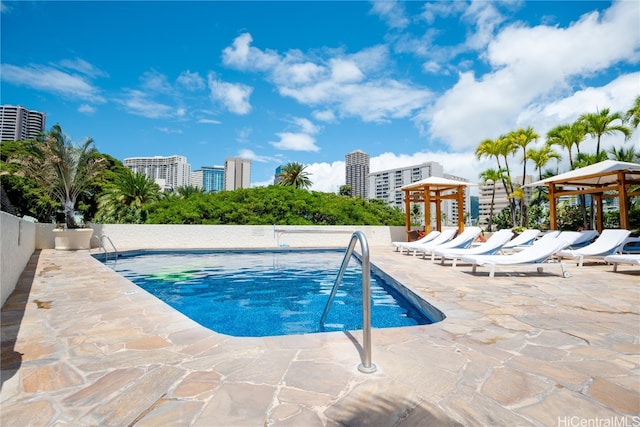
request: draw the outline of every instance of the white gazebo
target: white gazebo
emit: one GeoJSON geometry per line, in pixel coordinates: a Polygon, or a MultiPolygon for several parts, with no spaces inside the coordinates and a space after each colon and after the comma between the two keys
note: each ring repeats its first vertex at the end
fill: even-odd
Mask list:
{"type": "Polygon", "coordinates": [[[597,210],[596,227],[599,232],[603,230],[603,209],[602,200],[608,198],[618,198],[620,207],[620,228],[629,229],[629,196],[635,196],[640,195],[640,188],[633,189],[630,187],[640,185],[640,164],[610,160],[606,160],[595,164],[574,170],[549,178],[526,185],[529,186],[548,186],[549,192],[550,214],[550,229],[557,230],[557,219],[556,215],[557,201],[558,197],[585,194],[590,194],[595,201],[597,210]]]}
{"type": "Polygon", "coordinates": [[[435,204],[436,227],[439,232],[442,228],[441,217],[441,202],[444,200],[457,200],[458,210],[458,232],[464,231],[464,191],[465,187],[476,185],[471,183],[465,182],[439,177],[431,177],[400,187],[404,194],[405,209],[407,233],[411,232],[410,203],[424,202],[425,233],[431,232],[431,203],[435,204]]]}

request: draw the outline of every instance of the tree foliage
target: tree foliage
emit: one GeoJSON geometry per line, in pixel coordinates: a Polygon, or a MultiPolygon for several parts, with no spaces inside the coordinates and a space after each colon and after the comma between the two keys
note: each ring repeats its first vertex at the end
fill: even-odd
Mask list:
{"type": "Polygon", "coordinates": [[[361,199],[346,198],[332,193],[311,192],[288,186],[273,185],[266,187],[241,189],[210,194],[192,194],[189,198],[161,200],[148,207],[147,223],[160,224],[195,224],[280,225],[404,225],[404,215],[400,210],[386,205],[381,201],[366,202],[361,199]]]}

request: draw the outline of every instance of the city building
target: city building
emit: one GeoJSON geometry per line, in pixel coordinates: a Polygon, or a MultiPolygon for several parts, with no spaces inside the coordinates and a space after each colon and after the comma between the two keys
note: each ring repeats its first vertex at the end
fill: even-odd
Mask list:
{"type": "Polygon", "coordinates": [[[239,158],[225,158],[224,175],[224,190],[234,190],[240,188],[250,188],[250,178],[251,160],[239,158]]]}
{"type": "MultiPolygon", "coordinates": [[[[494,205],[493,212],[494,218],[505,208],[509,206],[509,201],[507,197],[507,193],[502,182],[495,183],[492,181],[479,184],[479,197],[478,201],[479,205],[479,217],[478,226],[485,228],[488,226],[488,221],[491,210],[491,202],[493,189],[495,188],[494,205]]],[[[525,196],[525,200],[530,200],[534,190],[536,190],[532,187],[524,187],[525,196]]],[[[533,183],[531,174],[526,176],[525,184],[533,183]]],[[[513,182],[515,183],[522,184],[522,176],[517,176],[513,182]]]]}
{"type": "Polygon", "coordinates": [[[366,200],[369,200],[369,181],[368,177],[370,169],[370,156],[366,153],[360,150],[356,150],[345,155],[345,184],[351,187],[351,195],[354,197],[360,197],[366,200]]]}
{"type": "Polygon", "coordinates": [[[126,158],[123,164],[134,172],[143,174],[158,184],[163,191],[172,191],[179,187],[187,186],[191,184],[191,166],[187,162],[186,157],[175,155],[167,157],[160,156],[148,157],[140,157],[126,158]]]}
{"type": "Polygon", "coordinates": [[[281,177],[282,170],[282,166],[278,166],[275,171],[274,180],[274,184],[279,184],[283,179],[282,175],[281,177]]]}
{"type": "Polygon", "coordinates": [[[5,141],[32,140],[36,138],[40,133],[45,131],[46,114],[39,112],[27,109],[21,106],[2,105],[0,108],[0,140],[5,141]]]}
{"type": "MultiPolygon", "coordinates": [[[[369,192],[369,199],[378,199],[383,200],[386,204],[397,207],[404,211],[405,207],[404,200],[404,193],[401,188],[412,183],[431,177],[440,177],[463,182],[468,182],[467,179],[444,173],[443,166],[436,162],[426,162],[421,164],[375,172],[368,174],[369,192]]],[[[442,220],[443,225],[456,225],[458,222],[458,204],[457,200],[444,200],[441,206],[442,220]]],[[[468,189],[465,189],[465,193],[464,198],[465,202],[464,211],[470,214],[471,206],[471,201],[468,189]]],[[[435,209],[431,211],[435,215],[435,209]]],[[[432,223],[436,220],[432,217],[432,223]]]]}
{"type": "Polygon", "coordinates": [[[225,171],[224,166],[203,166],[201,169],[194,171],[191,176],[191,185],[204,189],[205,192],[210,193],[216,193],[224,190],[224,179],[225,171]]]}

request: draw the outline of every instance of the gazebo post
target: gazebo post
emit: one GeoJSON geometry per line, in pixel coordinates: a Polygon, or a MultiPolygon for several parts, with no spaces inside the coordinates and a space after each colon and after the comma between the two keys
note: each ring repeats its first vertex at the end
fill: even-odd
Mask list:
{"type": "Polygon", "coordinates": [[[603,207],[603,201],[602,194],[604,193],[597,193],[593,195],[592,196],[592,200],[595,198],[597,209],[597,211],[596,228],[600,234],[604,228],[603,207]]]}
{"type": "Polygon", "coordinates": [[[441,214],[441,204],[440,191],[436,189],[435,194],[436,214],[436,226],[438,231],[442,231],[441,214]]]}
{"type": "Polygon", "coordinates": [[[617,175],[618,191],[619,206],[620,222],[620,229],[629,229],[628,218],[628,207],[626,193],[626,183],[625,174],[620,170],[617,175]]]}
{"type": "Polygon", "coordinates": [[[556,202],[555,191],[555,184],[550,182],[548,187],[549,191],[549,195],[548,195],[550,207],[549,209],[550,217],[550,230],[557,230],[556,202]]]}
{"type": "Polygon", "coordinates": [[[406,233],[406,237],[407,241],[410,241],[409,233],[411,229],[410,207],[410,194],[409,190],[404,190],[405,196],[404,201],[405,199],[405,215],[406,233]]]}
{"type": "Polygon", "coordinates": [[[464,198],[463,187],[459,186],[457,189],[458,216],[458,233],[462,233],[464,230],[464,198]]]}
{"type": "Polygon", "coordinates": [[[424,211],[425,233],[426,234],[430,233],[432,229],[431,224],[431,204],[430,189],[426,185],[423,189],[424,211]]]}

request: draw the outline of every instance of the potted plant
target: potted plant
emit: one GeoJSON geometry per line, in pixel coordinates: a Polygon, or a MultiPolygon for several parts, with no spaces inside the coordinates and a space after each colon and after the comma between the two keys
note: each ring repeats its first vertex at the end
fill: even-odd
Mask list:
{"type": "Polygon", "coordinates": [[[90,137],[77,147],[64,133],[57,123],[50,131],[43,134],[29,145],[29,154],[16,157],[11,161],[20,165],[20,173],[33,180],[47,190],[51,197],[59,201],[62,205],[64,222],[60,222],[53,232],[56,248],[64,250],[89,249],[93,230],[87,227],[81,215],[77,215],[75,208],[78,197],[89,189],[95,179],[105,167],[104,158],[94,155],[98,152],[93,145],[93,141],[90,137]]]}

